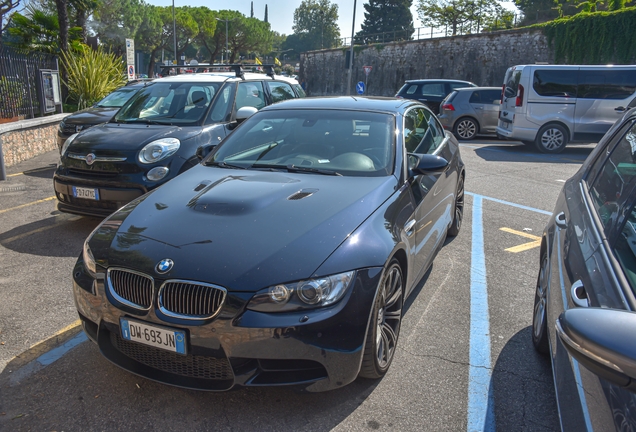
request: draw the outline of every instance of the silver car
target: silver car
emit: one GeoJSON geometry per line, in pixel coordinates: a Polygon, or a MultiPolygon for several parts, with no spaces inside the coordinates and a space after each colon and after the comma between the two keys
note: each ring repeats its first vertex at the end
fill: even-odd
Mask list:
{"type": "Polygon", "coordinates": [[[477,134],[495,134],[497,125],[502,90],[498,87],[469,87],[457,89],[448,95],[440,106],[440,113],[438,117],[444,128],[451,131],[458,139],[465,140],[473,139],[477,134]]]}

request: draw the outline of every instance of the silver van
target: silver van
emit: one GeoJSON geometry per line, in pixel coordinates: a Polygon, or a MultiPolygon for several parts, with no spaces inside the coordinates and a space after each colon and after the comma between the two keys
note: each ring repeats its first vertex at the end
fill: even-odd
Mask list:
{"type": "Polygon", "coordinates": [[[624,112],[636,105],[636,65],[623,66],[603,65],[590,66],[574,65],[517,65],[509,68],[506,72],[502,89],[502,99],[500,107],[497,134],[500,138],[517,140],[535,145],[538,150],[545,153],[559,153],[571,141],[588,142],[597,142],[624,112]]]}

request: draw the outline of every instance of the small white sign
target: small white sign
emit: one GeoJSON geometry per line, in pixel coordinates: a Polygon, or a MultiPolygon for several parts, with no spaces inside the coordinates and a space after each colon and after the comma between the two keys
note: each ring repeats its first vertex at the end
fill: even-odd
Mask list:
{"type": "Polygon", "coordinates": [[[134,65],[135,63],[135,52],[134,39],[128,39],[127,37],[126,42],[126,52],[127,64],[130,65],[134,65]]]}

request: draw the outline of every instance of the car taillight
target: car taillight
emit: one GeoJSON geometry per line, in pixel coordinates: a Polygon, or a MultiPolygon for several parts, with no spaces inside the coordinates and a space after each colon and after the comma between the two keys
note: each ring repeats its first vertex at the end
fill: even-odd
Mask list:
{"type": "Polygon", "coordinates": [[[524,91],[524,87],[520,84],[518,86],[518,92],[517,94],[515,106],[520,107],[522,106],[523,102],[524,91]]]}
{"type": "Polygon", "coordinates": [[[394,96],[397,98],[404,98],[402,96],[398,95],[394,96]]]}
{"type": "Polygon", "coordinates": [[[455,109],[453,105],[451,104],[443,104],[442,106],[442,110],[455,111],[455,109]]]}
{"type": "Polygon", "coordinates": [[[502,87],[501,97],[500,100],[500,104],[503,104],[504,100],[504,97],[506,85],[504,84],[502,87]]]}

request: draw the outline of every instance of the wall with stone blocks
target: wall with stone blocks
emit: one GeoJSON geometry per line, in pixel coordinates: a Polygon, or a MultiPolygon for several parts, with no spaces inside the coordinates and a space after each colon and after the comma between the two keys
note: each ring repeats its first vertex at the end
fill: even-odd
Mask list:
{"type": "Polygon", "coordinates": [[[2,153],[5,166],[11,166],[46,152],[57,149],[57,131],[59,122],[69,114],[59,114],[30,120],[26,120],[0,125],[0,149],[2,153]]]}
{"type": "MultiPolygon", "coordinates": [[[[554,63],[553,50],[549,48],[546,37],[540,29],[522,29],[487,33],[363,46],[354,46],[354,61],[351,83],[351,93],[355,95],[355,83],[367,80],[367,95],[384,96],[394,96],[405,80],[431,78],[458,79],[471,81],[481,86],[501,86],[507,68],[514,65],[541,62],[554,63]],[[366,79],[362,66],[372,66],[371,74],[366,79]]],[[[310,96],[339,95],[346,94],[348,72],[345,68],[345,49],[334,49],[304,53],[301,58],[301,68],[300,75],[307,83],[307,92],[310,96]]]]}

